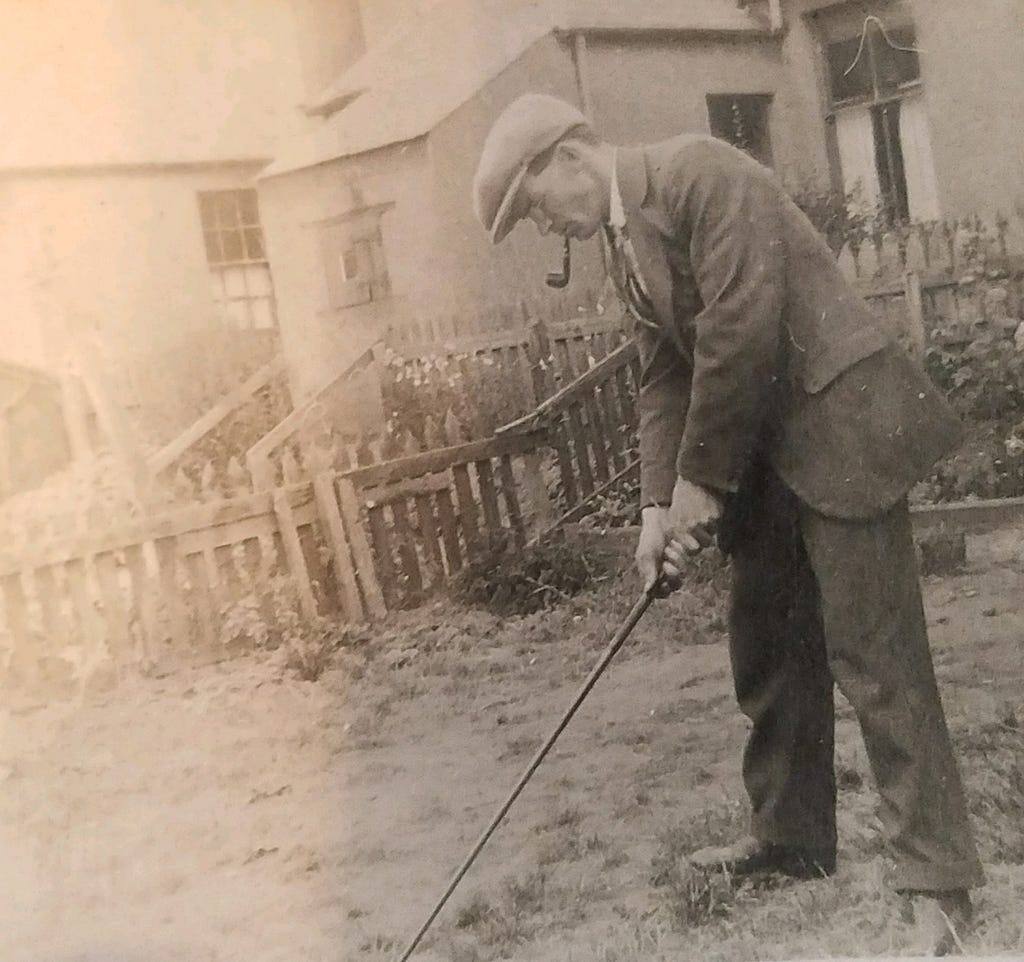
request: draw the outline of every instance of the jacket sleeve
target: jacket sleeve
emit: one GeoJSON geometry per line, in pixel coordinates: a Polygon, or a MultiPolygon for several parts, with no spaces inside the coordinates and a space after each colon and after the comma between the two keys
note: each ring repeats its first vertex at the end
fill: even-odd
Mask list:
{"type": "Polygon", "coordinates": [[[676,236],[687,244],[703,307],[694,320],[694,362],[688,410],[675,464],[678,476],[721,492],[735,491],[768,412],[777,374],[786,267],[779,187],[730,148],[710,143],[678,166],[672,185],[671,205],[676,236]]]}
{"type": "Polygon", "coordinates": [[[677,348],[667,340],[642,325],[638,327],[637,337],[641,366],[638,400],[641,505],[670,502],[676,477],[676,461],[683,432],[690,389],[688,366],[683,360],[677,348]]]}

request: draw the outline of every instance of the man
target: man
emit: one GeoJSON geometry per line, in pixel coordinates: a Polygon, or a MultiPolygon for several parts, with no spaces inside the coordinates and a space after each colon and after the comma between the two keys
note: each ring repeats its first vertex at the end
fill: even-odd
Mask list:
{"type": "Polygon", "coordinates": [[[952,952],[972,912],[968,889],[983,882],[929,652],[905,494],[960,437],[959,424],[927,377],[876,325],[869,309],[842,276],[826,244],[765,168],[732,146],[703,135],[686,135],[639,149],[619,149],[599,139],[578,109],[553,97],[531,94],[512,102],[489,131],[474,184],[474,209],[496,244],[523,218],[569,239],[603,238],[613,279],[635,322],[642,370],[639,398],[642,526],[635,559],[647,585],[662,593],[679,588],[687,556],[709,544],[716,527],[720,546],[732,557],[730,648],[738,704],[753,723],[742,766],[752,809],[752,836],[724,849],[698,852],[694,861],[744,875],[771,871],[806,878],[835,871],[834,682],[857,713],[881,799],[881,816],[896,864],[895,887],[910,895],[936,954],[952,952]]]}

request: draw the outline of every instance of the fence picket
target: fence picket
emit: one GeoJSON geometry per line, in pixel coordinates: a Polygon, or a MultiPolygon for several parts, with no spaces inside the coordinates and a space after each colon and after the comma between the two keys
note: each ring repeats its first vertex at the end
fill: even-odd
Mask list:
{"type": "Polygon", "coordinates": [[[600,483],[608,480],[610,476],[609,465],[606,448],[606,432],[602,415],[596,398],[592,392],[584,402],[587,424],[587,435],[593,455],[595,476],[600,483]]]}
{"type": "Polygon", "coordinates": [[[121,667],[134,660],[132,650],[128,611],[124,599],[120,583],[120,573],[113,552],[103,552],[95,557],[95,566],[103,609],[108,649],[112,659],[121,667]]]}
{"type": "Polygon", "coordinates": [[[436,493],[436,502],[437,510],[448,573],[452,574],[461,569],[463,561],[458,534],[458,527],[450,490],[443,490],[436,493]]]}
{"type": "Polygon", "coordinates": [[[285,491],[280,489],[274,492],[273,507],[283,547],[288,570],[292,580],[296,587],[302,614],[309,620],[316,618],[318,612],[304,553],[300,541],[292,508],[285,491]]]}
{"type": "Polygon", "coordinates": [[[194,616],[195,634],[195,646],[211,651],[216,647],[217,637],[214,602],[208,575],[209,569],[203,552],[192,552],[184,556],[183,561],[186,576],[190,586],[190,609],[194,616]]]}
{"type": "Polygon", "coordinates": [[[105,641],[88,582],[87,558],[76,558],[66,563],[65,570],[69,592],[80,636],[83,660],[88,661],[97,660],[100,652],[105,649],[105,641]]]}
{"type": "Polygon", "coordinates": [[[567,415],[574,463],[579,481],[579,487],[583,496],[587,497],[594,492],[594,478],[591,469],[581,414],[579,401],[575,401],[568,406],[567,415]]]}
{"type": "Polygon", "coordinates": [[[344,477],[337,480],[336,485],[339,506],[349,544],[351,548],[353,564],[363,596],[367,612],[374,618],[383,618],[387,611],[384,594],[381,586],[370,545],[360,520],[357,495],[353,483],[344,477]]]}
{"type": "Polygon", "coordinates": [[[157,539],[154,543],[154,547],[157,560],[160,601],[166,606],[167,632],[172,643],[178,641],[187,646],[189,634],[187,609],[178,576],[179,555],[176,535],[157,539]]]}
{"type": "Polygon", "coordinates": [[[518,543],[524,543],[526,532],[522,513],[517,494],[514,472],[510,455],[504,455],[499,460],[498,470],[501,489],[505,503],[510,525],[518,543]]]}
{"type": "Polygon", "coordinates": [[[147,569],[144,547],[140,544],[126,547],[126,562],[132,586],[132,596],[134,600],[134,613],[139,627],[140,647],[143,664],[148,667],[156,663],[159,639],[158,624],[152,580],[147,569]]]}
{"type": "Polygon", "coordinates": [[[382,506],[369,506],[367,512],[367,519],[369,527],[377,577],[381,587],[385,604],[389,610],[398,606],[398,584],[387,520],[382,506]]]}
{"type": "Polygon", "coordinates": [[[487,529],[494,530],[502,527],[501,517],[492,467],[490,459],[482,459],[474,462],[483,510],[485,525],[487,529]]]}
{"type": "Polygon", "coordinates": [[[24,676],[26,681],[33,681],[37,675],[36,661],[33,657],[31,632],[29,628],[26,598],[20,573],[6,575],[0,582],[0,592],[3,598],[7,630],[11,638],[11,653],[10,664],[14,669],[17,676],[24,676]]]}
{"type": "Polygon", "coordinates": [[[394,539],[397,545],[398,556],[408,592],[418,596],[423,590],[423,579],[415,546],[416,542],[415,532],[409,516],[405,499],[399,499],[390,504],[393,521],[394,539]]]}
{"type": "Polygon", "coordinates": [[[356,577],[349,546],[334,490],[332,476],[329,472],[323,472],[314,479],[314,490],[319,516],[324,524],[334,563],[334,578],[341,610],[348,619],[354,622],[364,622],[366,617],[356,581],[356,577]]]}
{"type": "Polygon", "coordinates": [[[55,566],[47,565],[28,573],[33,585],[35,597],[40,609],[43,636],[39,648],[39,654],[44,657],[56,654],[68,640],[68,633],[63,610],[62,595],[57,583],[57,572],[55,566]]]}
{"type": "Polygon", "coordinates": [[[614,376],[596,388],[596,398],[601,410],[605,439],[613,473],[618,473],[624,467],[623,454],[623,433],[624,421],[621,410],[615,402],[615,382],[614,376]]]}
{"type": "Polygon", "coordinates": [[[463,464],[452,465],[452,470],[457,497],[458,510],[467,551],[467,557],[473,556],[477,550],[479,543],[478,507],[473,492],[467,465],[463,464]]]}
{"type": "Polygon", "coordinates": [[[416,512],[423,541],[425,555],[424,574],[424,586],[434,590],[444,579],[445,575],[437,519],[434,512],[434,499],[429,493],[416,496],[416,512]]]}

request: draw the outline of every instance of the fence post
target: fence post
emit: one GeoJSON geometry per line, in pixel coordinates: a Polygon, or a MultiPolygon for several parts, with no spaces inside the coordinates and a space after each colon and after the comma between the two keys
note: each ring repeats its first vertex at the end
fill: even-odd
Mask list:
{"type": "Polygon", "coordinates": [[[343,609],[348,619],[354,622],[362,622],[366,620],[356,581],[356,574],[350,554],[349,542],[345,535],[342,519],[337,503],[332,472],[324,471],[314,477],[314,491],[319,514],[325,526],[334,556],[335,579],[338,586],[343,609]]]}
{"type": "Polygon", "coordinates": [[[905,275],[905,296],[908,312],[907,345],[912,355],[919,360],[923,360],[926,341],[926,335],[924,323],[923,299],[920,275],[915,271],[908,271],[905,275]]]}
{"type": "Polygon", "coordinates": [[[383,618],[388,612],[378,578],[372,550],[361,522],[357,495],[353,483],[345,477],[339,477],[337,483],[338,501],[352,553],[355,570],[362,589],[368,613],[375,618],[383,618]]]}
{"type": "Polygon", "coordinates": [[[311,620],[317,616],[317,606],[311,585],[308,571],[297,532],[293,513],[286,491],[277,488],[273,495],[273,508],[279,529],[288,566],[293,580],[296,585],[303,616],[311,620]]]}
{"type": "Polygon", "coordinates": [[[546,326],[542,318],[538,318],[529,324],[529,356],[535,403],[539,404],[554,393],[554,381],[551,366],[552,360],[551,345],[546,326]]]}

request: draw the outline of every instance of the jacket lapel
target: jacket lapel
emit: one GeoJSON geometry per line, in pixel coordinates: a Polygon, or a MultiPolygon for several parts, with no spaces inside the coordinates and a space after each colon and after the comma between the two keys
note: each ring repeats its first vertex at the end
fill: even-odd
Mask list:
{"type": "Polygon", "coordinates": [[[680,346],[680,336],[673,318],[671,276],[664,246],[665,239],[650,218],[656,212],[645,207],[649,200],[649,184],[645,150],[641,148],[619,148],[617,166],[620,191],[626,216],[628,234],[633,246],[659,326],[664,334],[680,346]]]}

